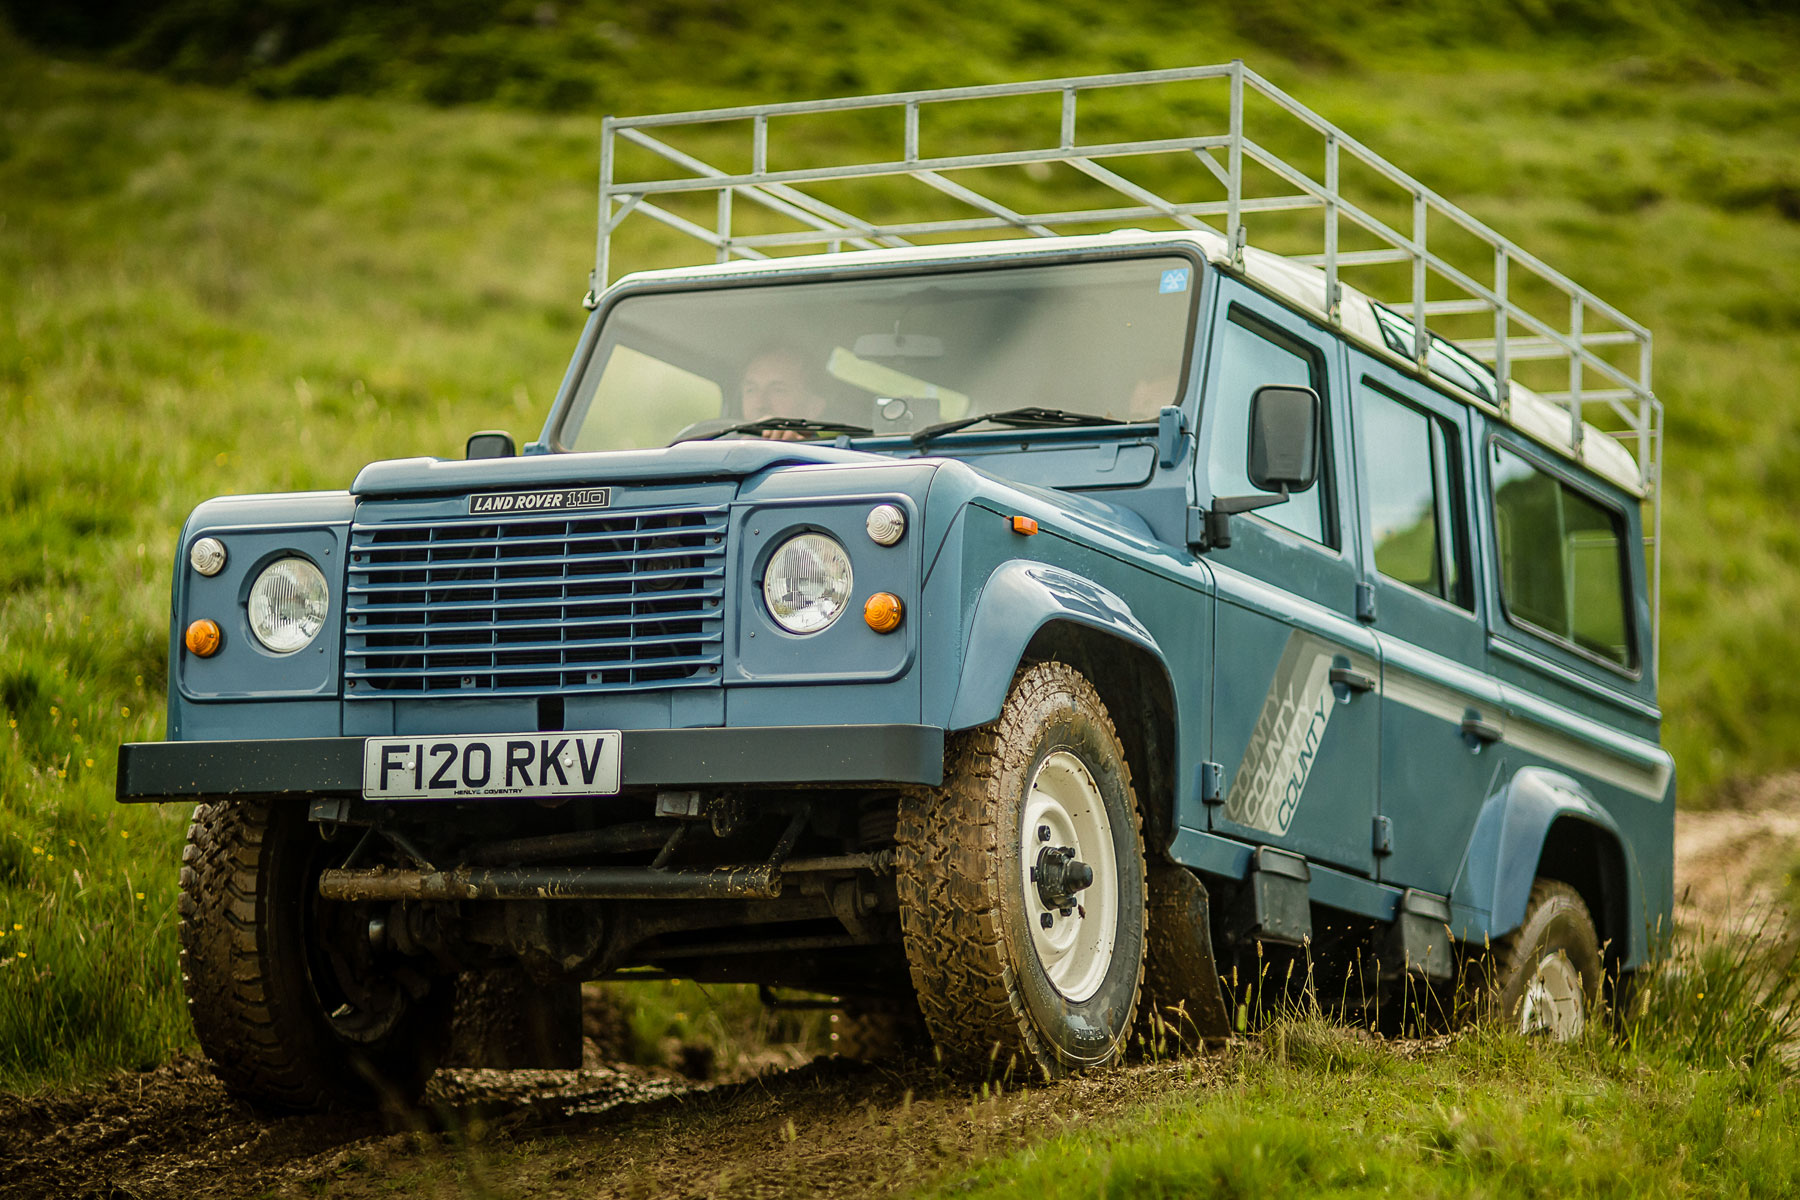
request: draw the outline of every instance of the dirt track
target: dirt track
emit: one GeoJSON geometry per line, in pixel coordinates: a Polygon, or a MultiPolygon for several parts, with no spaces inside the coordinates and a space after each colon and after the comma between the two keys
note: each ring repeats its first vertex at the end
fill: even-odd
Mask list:
{"type": "MultiPolygon", "coordinates": [[[[256,1195],[391,1196],[396,1173],[419,1178],[418,1194],[600,1197],[846,1195],[884,1193],[920,1184],[944,1168],[1054,1133],[1065,1125],[1105,1117],[1166,1091],[1212,1086],[1231,1068],[1223,1058],[1134,1066],[1053,1086],[977,1096],[925,1064],[881,1068],[828,1059],[733,1084],[700,1085],[626,1066],[567,1072],[450,1072],[433,1081],[430,1113],[403,1128],[374,1117],[295,1117],[266,1121],[226,1096],[198,1061],[181,1061],[149,1073],[120,1075],[99,1088],[41,1098],[0,1097],[0,1197],[55,1197],[59,1200],[199,1200],[256,1195]]],[[[1768,780],[1745,797],[1746,807],[1677,816],[1677,918],[1686,927],[1741,928],[1757,909],[1781,898],[1786,871],[1800,855],[1800,776],[1768,780]]]]}

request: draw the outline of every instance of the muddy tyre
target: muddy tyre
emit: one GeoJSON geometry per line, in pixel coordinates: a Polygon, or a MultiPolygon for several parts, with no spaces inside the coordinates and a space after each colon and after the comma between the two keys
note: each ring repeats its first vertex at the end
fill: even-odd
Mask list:
{"type": "Polygon", "coordinates": [[[329,903],[317,895],[318,872],[341,861],[349,846],[324,842],[300,806],[248,801],[197,807],[189,830],[181,872],[180,923],[181,963],[191,1019],[213,1070],[230,1092],[257,1105],[281,1110],[312,1111],[409,1105],[418,1098],[448,1038],[450,987],[403,965],[385,963],[370,935],[370,916],[361,906],[329,903]]]}
{"type": "Polygon", "coordinates": [[[1529,1036],[1544,1036],[1560,1042],[1580,1036],[1598,999],[1602,980],[1602,956],[1594,924],[1586,904],[1574,888],[1558,880],[1536,879],[1529,898],[1525,920],[1518,930],[1495,944],[1489,1010],[1504,1026],[1529,1036]]]}
{"type": "Polygon", "coordinates": [[[1066,664],[1051,662],[1020,669],[997,721],[951,737],[942,789],[912,793],[902,800],[898,833],[898,884],[903,941],[924,1024],[949,1065],[1001,1074],[1020,1072],[1053,1077],[1114,1062],[1127,1046],[1142,979],[1146,926],[1145,864],[1138,808],[1122,746],[1106,708],[1087,679],[1066,664]]]}

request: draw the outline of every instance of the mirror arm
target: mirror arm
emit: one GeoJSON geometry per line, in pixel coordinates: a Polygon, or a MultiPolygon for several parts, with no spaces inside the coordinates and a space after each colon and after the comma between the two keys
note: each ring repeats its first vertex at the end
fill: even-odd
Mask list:
{"type": "Polygon", "coordinates": [[[1259,494],[1216,498],[1211,511],[1223,515],[1227,515],[1251,511],[1288,502],[1290,498],[1287,486],[1282,484],[1279,492],[1273,495],[1259,494]]]}
{"type": "Polygon", "coordinates": [[[1232,515],[1269,507],[1287,502],[1290,498],[1288,489],[1284,484],[1275,495],[1261,494],[1215,498],[1211,508],[1204,511],[1202,537],[1198,547],[1201,550],[1224,549],[1231,545],[1230,519],[1232,515]]]}

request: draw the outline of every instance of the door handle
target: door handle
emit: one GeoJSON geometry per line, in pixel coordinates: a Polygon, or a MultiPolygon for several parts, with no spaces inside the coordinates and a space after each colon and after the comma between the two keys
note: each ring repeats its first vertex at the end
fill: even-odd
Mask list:
{"type": "Polygon", "coordinates": [[[1502,740],[1503,730],[1499,725],[1483,720],[1479,714],[1472,714],[1465,717],[1460,726],[1461,733],[1470,743],[1472,748],[1478,749],[1483,745],[1496,743],[1502,740]]]}
{"type": "Polygon", "coordinates": [[[1334,686],[1341,686],[1354,693],[1372,692],[1378,684],[1375,677],[1350,667],[1332,667],[1329,674],[1329,682],[1334,686]]]}

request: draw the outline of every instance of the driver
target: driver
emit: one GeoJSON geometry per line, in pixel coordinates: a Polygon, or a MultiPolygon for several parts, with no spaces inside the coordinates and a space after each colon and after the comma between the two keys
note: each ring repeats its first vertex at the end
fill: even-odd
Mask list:
{"type": "MultiPolygon", "coordinates": [[[[753,421],[774,417],[791,417],[819,420],[824,418],[827,405],[809,358],[795,346],[775,346],[760,351],[745,365],[740,384],[740,410],[744,420],[753,421]]],[[[815,439],[818,435],[796,430],[764,430],[761,437],[773,440],[797,441],[815,439]]]]}

